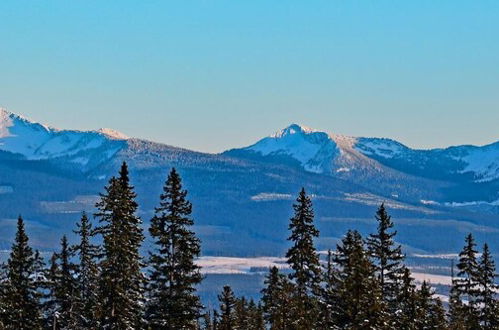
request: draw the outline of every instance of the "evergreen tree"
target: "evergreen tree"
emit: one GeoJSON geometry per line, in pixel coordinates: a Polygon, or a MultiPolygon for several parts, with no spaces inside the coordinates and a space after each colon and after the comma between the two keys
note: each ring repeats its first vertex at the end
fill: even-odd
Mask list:
{"type": "Polygon", "coordinates": [[[49,293],[45,302],[46,310],[45,314],[48,326],[52,329],[75,329],[77,317],[75,313],[74,306],[76,300],[78,287],[74,275],[75,266],[70,262],[71,254],[66,236],[62,236],[60,253],[52,255],[51,262],[46,278],[47,280],[47,288],[49,293]]]}
{"type": "Polygon", "coordinates": [[[140,218],[135,215],[138,206],[135,201],[136,195],[129,182],[128,169],[126,163],[122,164],[119,178],[111,178],[104,194],[101,194],[101,200],[95,206],[99,209],[95,216],[99,218],[101,225],[95,231],[103,236],[103,257],[99,265],[101,270],[99,282],[99,309],[98,313],[101,328],[106,329],[120,330],[141,328],[143,323],[143,306],[144,300],[143,293],[144,277],[140,270],[142,266],[139,248],[144,238],[142,231],[140,218]]]}
{"type": "Polygon", "coordinates": [[[460,319],[464,320],[465,327],[471,329],[478,329],[479,325],[477,299],[479,282],[478,273],[478,262],[476,256],[477,252],[475,243],[472,234],[466,236],[464,249],[459,253],[459,258],[457,278],[453,279],[453,289],[451,303],[451,312],[455,314],[451,317],[456,320],[460,319]],[[461,303],[464,299],[467,303],[461,303]]]}
{"type": "Polygon", "coordinates": [[[277,267],[274,266],[270,268],[269,272],[264,281],[264,288],[262,291],[262,298],[264,318],[269,325],[271,329],[285,330],[290,328],[291,324],[291,314],[293,299],[293,295],[294,287],[285,275],[280,273],[277,267]]]}
{"type": "Polygon", "coordinates": [[[195,328],[197,319],[201,316],[201,305],[200,300],[196,293],[196,287],[202,279],[199,266],[194,263],[194,259],[200,255],[200,242],[192,230],[193,221],[191,217],[192,209],[191,203],[186,199],[187,191],[183,190],[180,177],[174,167],[169,174],[160,197],[160,203],[151,222],[150,233],[154,240],[156,250],[150,255],[150,265],[152,270],[150,275],[149,292],[150,299],[147,316],[151,327],[155,329],[190,329],[195,328]]]}
{"type": "Polygon", "coordinates": [[[404,269],[403,263],[404,257],[402,253],[400,245],[395,245],[394,238],[398,232],[391,230],[394,225],[385,208],[384,204],[381,204],[376,213],[375,217],[378,223],[377,232],[370,235],[367,239],[367,244],[370,255],[374,262],[376,271],[381,287],[383,298],[390,308],[390,312],[394,312],[397,308],[396,303],[396,298],[400,289],[401,279],[403,275],[404,269]]]}
{"type": "Polygon", "coordinates": [[[294,215],[290,220],[289,230],[292,232],[288,239],[292,244],[286,255],[287,261],[293,271],[290,275],[290,279],[294,281],[295,285],[295,305],[293,310],[295,313],[292,317],[295,326],[301,329],[307,329],[315,327],[314,322],[317,318],[318,308],[317,296],[319,295],[320,271],[319,257],[314,246],[314,238],[319,237],[319,232],[314,225],[314,214],[311,200],[306,194],[303,187],[294,205],[294,215]]]}
{"type": "Polygon", "coordinates": [[[338,270],[334,268],[333,261],[333,254],[331,250],[328,249],[327,260],[323,274],[323,284],[320,302],[321,309],[320,320],[320,327],[326,329],[334,329],[336,326],[335,321],[338,317],[334,314],[338,307],[338,294],[339,274],[338,270]]]}
{"type": "Polygon", "coordinates": [[[442,330],[447,328],[445,317],[445,312],[442,305],[441,300],[433,298],[434,294],[431,288],[426,281],[423,281],[421,288],[417,292],[416,300],[417,310],[415,320],[416,329],[429,329],[442,330]]]}
{"type": "Polygon", "coordinates": [[[236,324],[237,318],[235,309],[237,300],[230,286],[224,286],[222,292],[218,297],[220,304],[220,319],[216,329],[221,330],[233,330],[237,329],[236,324]]]}
{"type": "Polygon", "coordinates": [[[334,314],[336,317],[335,324],[341,328],[354,329],[383,329],[387,327],[387,320],[386,308],[381,296],[381,288],[379,283],[374,274],[375,268],[369,258],[368,253],[364,248],[364,243],[360,234],[356,231],[348,231],[341,244],[337,246],[337,251],[335,259],[336,263],[341,267],[340,272],[340,278],[338,286],[338,302],[337,309],[334,314]]]}
{"type": "Polygon", "coordinates": [[[481,325],[484,329],[494,329],[499,328],[499,316],[497,313],[498,303],[496,299],[496,293],[499,288],[495,283],[495,277],[496,277],[494,260],[491,255],[488,245],[484,243],[483,252],[480,258],[478,268],[479,266],[478,276],[479,288],[477,294],[477,302],[480,307],[480,312],[479,317],[481,325]]]}
{"type": "Polygon", "coordinates": [[[19,217],[17,223],[17,230],[15,238],[6,267],[5,281],[2,284],[2,294],[3,308],[1,318],[3,325],[5,329],[18,330],[32,330],[41,329],[42,325],[42,319],[39,286],[39,268],[41,261],[38,253],[35,253],[29,245],[29,240],[25,231],[23,218],[19,217]]]}
{"type": "Polygon", "coordinates": [[[415,329],[415,321],[417,318],[417,295],[416,286],[408,268],[404,268],[404,272],[402,277],[402,281],[400,289],[398,293],[397,301],[398,309],[394,314],[395,323],[395,328],[405,330],[415,329]]]}
{"type": "Polygon", "coordinates": [[[99,254],[99,247],[91,243],[94,236],[94,230],[90,221],[85,213],[83,213],[79,223],[77,223],[77,229],[73,232],[79,236],[79,241],[76,245],[72,246],[72,250],[77,256],[79,262],[77,266],[77,295],[74,306],[74,312],[77,318],[75,326],[76,329],[81,329],[96,328],[98,324],[96,318],[96,311],[98,303],[98,282],[99,272],[96,259],[99,254]]]}

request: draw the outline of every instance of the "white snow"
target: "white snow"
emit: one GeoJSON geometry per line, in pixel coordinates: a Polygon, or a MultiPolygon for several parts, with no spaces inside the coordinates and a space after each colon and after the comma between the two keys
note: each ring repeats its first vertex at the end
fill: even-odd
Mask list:
{"type": "Polygon", "coordinates": [[[380,156],[386,158],[392,158],[401,155],[404,151],[404,147],[400,144],[392,140],[386,139],[374,138],[370,139],[366,138],[358,139],[358,142],[355,147],[359,151],[364,154],[369,156],[374,155],[380,156]]]}
{"type": "Polygon", "coordinates": [[[473,148],[467,155],[460,158],[468,165],[460,173],[472,172],[474,173],[476,178],[477,178],[476,182],[484,182],[493,180],[499,178],[499,143],[477,148],[473,148]]]}
{"type": "MultiPolygon", "coordinates": [[[[113,140],[123,140],[127,137],[119,132],[108,129],[103,129],[95,131],[58,130],[38,123],[32,122],[21,116],[11,113],[4,109],[0,109],[0,150],[6,151],[22,155],[31,160],[47,159],[51,158],[73,156],[83,151],[96,149],[102,146],[106,141],[113,140]]],[[[84,157],[77,157],[71,161],[83,165],[88,163],[89,159],[84,157]]],[[[117,150],[116,146],[113,150],[117,150]]]]}
{"type": "Polygon", "coordinates": [[[196,260],[196,264],[202,267],[201,271],[206,274],[246,274],[250,273],[252,267],[265,268],[269,268],[275,266],[281,269],[289,268],[284,258],[272,257],[241,258],[231,257],[218,257],[204,256],[196,260]]]}
{"type": "Polygon", "coordinates": [[[267,201],[286,200],[293,200],[294,198],[291,194],[277,193],[260,193],[251,197],[251,200],[259,202],[262,201],[267,201]]]}
{"type": "Polygon", "coordinates": [[[273,155],[287,155],[298,161],[307,171],[317,173],[324,173],[331,169],[331,162],[337,152],[337,147],[335,143],[328,134],[314,130],[307,127],[293,124],[288,127],[270,136],[259,141],[255,144],[244,149],[253,151],[264,156],[273,155]]]}

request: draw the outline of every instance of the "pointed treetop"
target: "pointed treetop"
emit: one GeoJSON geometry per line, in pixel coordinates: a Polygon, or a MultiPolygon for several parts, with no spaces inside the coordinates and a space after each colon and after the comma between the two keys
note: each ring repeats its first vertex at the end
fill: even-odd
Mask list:
{"type": "Polygon", "coordinates": [[[127,164],[124,160],[123,162],[119,173],[120,175],[120,180],[122,183],[127,185],[129,181],[129,172],[127,164]]]}

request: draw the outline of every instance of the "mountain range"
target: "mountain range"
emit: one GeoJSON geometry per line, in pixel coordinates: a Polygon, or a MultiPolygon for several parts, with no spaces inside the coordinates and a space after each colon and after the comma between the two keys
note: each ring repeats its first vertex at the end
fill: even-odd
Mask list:
{"type": "Polygon", "coordinates": [[[495,253],[499,253],[499,142],[483,146],[462,145],[441,149],[420,150],[410,148],[394,140],[383,138],[352,137],[328,133],[293,124],[247,147],[232,149],[219,154],[202,153],[154,142],[132,138],[111,129],[88,131],[60,130],[37,123],[0,108],[0,248],[8,249],[14,230],[14,220],[20,213],[25,217],[35,245],[46,251],[57,246],[60,236],[71,231],[81,211],[93,212],[94,205],[110,177],[115,175],[122,161],[127,161],[138,196],[139,212],[146,226],[158,201],[162,185],[170,168],[174,166],[179,170],[194,206],[195,229],[203,242],[203,254],[233,256],[282,255],[287,246],[287,224],[292,212],[291,204],[302,185],[313,198],[317,224],[322,234],[317,243],[320,250],[331,248],[349,227],[367,233],[375,229],[374,211],[384,201],[393,217],[399,232],[398,239],[408,253],[454,253],[461,247],[464,235],[472,231],[480,242],[488,241],[495,253]]]}

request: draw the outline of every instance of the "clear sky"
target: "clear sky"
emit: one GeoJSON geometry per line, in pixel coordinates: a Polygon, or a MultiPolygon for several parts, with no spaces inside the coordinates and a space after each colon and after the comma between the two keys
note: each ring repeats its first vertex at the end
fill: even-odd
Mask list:
{"type": "Polygon", "coordinates": [[[434,1],[349,1],[236,0],[120,1],[46,1],[2,0],[0,6],[0,106],[59,128],[88,129],[111,127],[133,136],[203,151],[217,152],[229,148],[247,145],[293,122],[345,135],[391,137],[411,146],[423,148],[469,143],[484,144],[499,140],[499,1],[434,1]]]}

